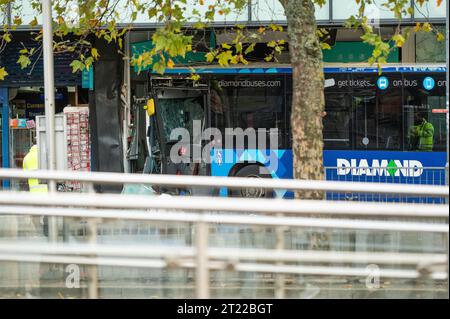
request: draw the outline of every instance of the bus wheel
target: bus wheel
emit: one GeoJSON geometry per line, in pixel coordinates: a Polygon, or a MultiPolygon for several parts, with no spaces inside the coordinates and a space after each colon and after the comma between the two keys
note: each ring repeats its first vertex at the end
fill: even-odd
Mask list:
{"type": "MultiPolygon", "coordinates": [[[[237,189],[231,190],[231,196],[234,197],[257,198],[272,198],[274,194],[272,190],[268,189],[260,188],[246,188],[244,189],[237,189]]],[[[272,178],[268,171],[264,166],[256,165],[249,165],[244,167],[237,171],[235,175],[236,177],[255,178],[272,178]]]]}

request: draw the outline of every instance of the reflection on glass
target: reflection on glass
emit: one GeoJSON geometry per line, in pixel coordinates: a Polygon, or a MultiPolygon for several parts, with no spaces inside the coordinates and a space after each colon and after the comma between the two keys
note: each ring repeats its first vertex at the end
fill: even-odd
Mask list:
{"type": "Polygon", "coordinates": [[[378,144],[378,137],[376,123],[376,96],[354,96],[353,101],[355,112],[355,143],[357,149],[366,149],[375,148],[378,144]]]}
{"type": "Polygon", "coordinates": [[[326,100],[325,107],[326,115],[323,120],[324,130],[323,128],[324,147],[327,149],[345,149],[351,147],[350,134],[351,124],[350,103],[351,105],[349,95],[344,93],[334,93],[330,92],[325,95],[326,100]]]}
{"type": "MultiPolygon", "coordinates": [[[[436,63],[445,62],[446,57],[445,54],[445,41],[437,41],[435,33],[431,32],[432,33],[422,32],[418,32],[415,37],[416,45],[415,43],[416,51],[416,62],[421,63],[436,63]]],[[[435,28],[445,36],[445,27],[435,26],[435,28]]]]}
{"type": "MultiPolygon", "coordinates": [[[[446,150],[446,120],[445,113],[438,111],[446,108],[445,97],[444,75],[436,74],[419,75],[413,74],[405,74],[404,77],[406,82],[418,85],[411,87],[404,88],[403,107],[403,118],[405,150],[416,151],[420,151],[419,145],[420,141],[417,130],[425,121],[429,123],[428,128],[433,127],[432,136],[428,136],[428,142],[423,135],[422,140],[422,144],[427,143],[432,145],[432,150],[441,152],[446,150]],[[436,83],[433,89],[428,90],[423,87],[424,77],[432,77],[436,83]]],[[[427,132],[421,132],[425,135],[427,132]]],[[[432,133],[428,132],[429,135],[432,133]]]]}
{"type": "MultiPolygon", "coordinates": [[[[285,21],[286,17],[284,13],[284,9],[279,0],[257,0],[253,1],[252,10],[252,19],[255,21],[285,21]]],[[[321,7],[315,4],[315,15],[317,20],[329,20],[329,5],[328,1],[321,7]]]]}
{"type": "Polygon", "coordinates": [[[416,18],[424,19],[431,18],[445,18],[446,4],[446,0],[441,1],[425,1],[421,4],[420,5],[420,1],[414,0],[414,14],[416,18]],[[440,4],[438,7],[438,2],[440,2],[440,4]]]}
{"type": "MultiPolygon", "coordinates": [[[[333,0],[333,19],[338,20],[345,20],[352,16],[358,16],[358,11],[360,6],[354,1],[342,0],[333,0]]],[[[394,13],[387,8],[382,5],[385,1],[373,1],[373,4],[366,4],[365,11],[365,16],[374,19],[394,19],[395,17],[394,13]]],[[[404,16],[405,17],[409,17],[409,14],[404,16]]]]}

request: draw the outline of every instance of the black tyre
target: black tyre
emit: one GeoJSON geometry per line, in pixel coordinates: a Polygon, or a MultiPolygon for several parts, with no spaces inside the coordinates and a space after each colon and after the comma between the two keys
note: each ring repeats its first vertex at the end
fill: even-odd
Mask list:
{"type": "MultiPolygon", "coordinates": [[[[235,189],[228,191],[232,197],[259,198],[273,198],[274,194],[273,190],[260,188],[248,188],[244,189],[235,189]]],[[[263,166],[254,164],[245,166],[236,172],[234,176],[238,177],[253,178],[272,178],[267,169],[263,166]]]]}

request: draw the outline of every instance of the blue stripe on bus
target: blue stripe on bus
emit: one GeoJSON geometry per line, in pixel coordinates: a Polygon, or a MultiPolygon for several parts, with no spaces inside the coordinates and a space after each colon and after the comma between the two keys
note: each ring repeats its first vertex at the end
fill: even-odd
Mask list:
{"type": "MultiPolygon", "coordinates": [[[[259,67],[251,68],[227,68],[199,68],[195,69],[196,73],[201,74],[292,74],[292,68],[257,68],[259,67]]],[[[430,72],[443,73],[447,72],[445,67],[438,67],[426,66],[416,67],[412,66],[410,67],[386,67],[382,68],[382,72],[397,72],[420,73],[428,73],[430,72]]],[[[378,73],[378,68],[374,67],[324,67],[324,73],[378,73]]],[[[193,70],[189,69],[166,69],[165,74],[191,74],[193,70]]]]}

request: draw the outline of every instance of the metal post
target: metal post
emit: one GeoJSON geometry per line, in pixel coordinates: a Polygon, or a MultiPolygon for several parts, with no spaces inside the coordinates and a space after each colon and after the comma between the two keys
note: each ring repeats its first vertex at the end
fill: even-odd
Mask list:
{"type": "MultiPolygon", "coordinates": [[[[10,115],[9,110],[9,88],[0,88],[0,97],[2,105],[2,168],[10,168],[10,144],[9,119],[10,115]]],[[[6,6],[6,13],[7,17],[6,22],[9,29],[11,22],[11,5],[10,1],[6,6]]],[[[8,189],[10,186],[10,180],[3,180],[3,189],[8,189]]]]}
{"type": "Polygon", "coordinates": [[[124,71],[124,85],[125,93],[123,104],[123,124],[122,141],[123,153],[124,173],[131,173],[130,164],[127,158],[128,144],[128,132],[130,116],[131,96],[131,92],[130,57],[130,35],[128,32],[125,36],[125,48],[124,71]]]}
{"type": "MultiPolygon", "coordinates": [[[[88,298],[91,299],[99,299],[98,278],[98,269],[97,265],[88,265],[88,298]]],[[[89,244],[96,245],[97,243],[97,225],[98,219],[94,218],[89,218],[87,222],[87,240],[89,244]]],[[[95,193],[94,186],[92,183],[88,183],[86,189],[87,187],[87,192],[91,194],[95,193]]],[[[90,257],[95,257],[94,255],[90,257]]]]}
{"type": "MultiPolygon", "coordinates": [[[[276,274],[275,281],[275,298],[278,299],[284,299],[285,297],[285,278],[284,274],[276,274]]],[[[284,235],[285,227],[277,227],[275,231],[276,231],[276,245],[275,249],[278,250],[283,250],[285,245],[284,235]]],[[[276,265],[282,266],[283,262],[277,262],[276,265]]],[[[283,214],[278,214],[276,215],[283,218],[283,214]]]]}
{"type": "MultiPolygon", "coordinates": [[[[0,101],[2,104],[2,168],[9,168],[10,164],[10,153],[9,146],[10,148],[9,135],[9,93],[9,88],[0,88],[0,101]]],[[[10,186],[10,181],[6,179],[7,180],[3,180],[3,189],[8,189],[10,186]]]]}
{"type": "Polygon", "coordinates": [[[198,299],[209,299],[209,279],[208,256],[207,252],[208,246],[208,227],[207,223],[203,222],[198,222],[196,225],[197,234],[196,235],[196,259],[197,263],[196,268],[196,295],[198,299]]]}
{"type": "Polygon", "coordinates": [[[12,4],[10,1],[7,5],[6,10],[7,19],[7,23],[8,27],[12,24],[12,17],[11,12],[12,12],[11,8],[12,4]]]}
{"type": "MultiPolygon", "coordinates": [[[[97,265],[88,265],[88,277],[89,275],[88,284],[88,299],[98,299],[99,296],[98,291],[98,270],[97,265]]],[[[88,229],[88,242],[93,245],[96,245],[97,239],[97,219],[90,218],[87,223],[88,229]]]]}
{"type": "MultiPolygon", "coordinates": [[[[42,0],[43,24],[43,46],[44,68],[44,80],[45,102],[46,127],[47,133],[47,138],[48,170],[52,171],[56,169],[55,126],[55,96],[54,73],[53,40],[52,17],[52,13],[51,0],[42,0]]],[[[49,217],[49,240],[56,243],[58,234],[56,217],[49,217]]],[[[52,193],[56,192],[56,181],[49,181],[49,192],[52,193]]]]}

